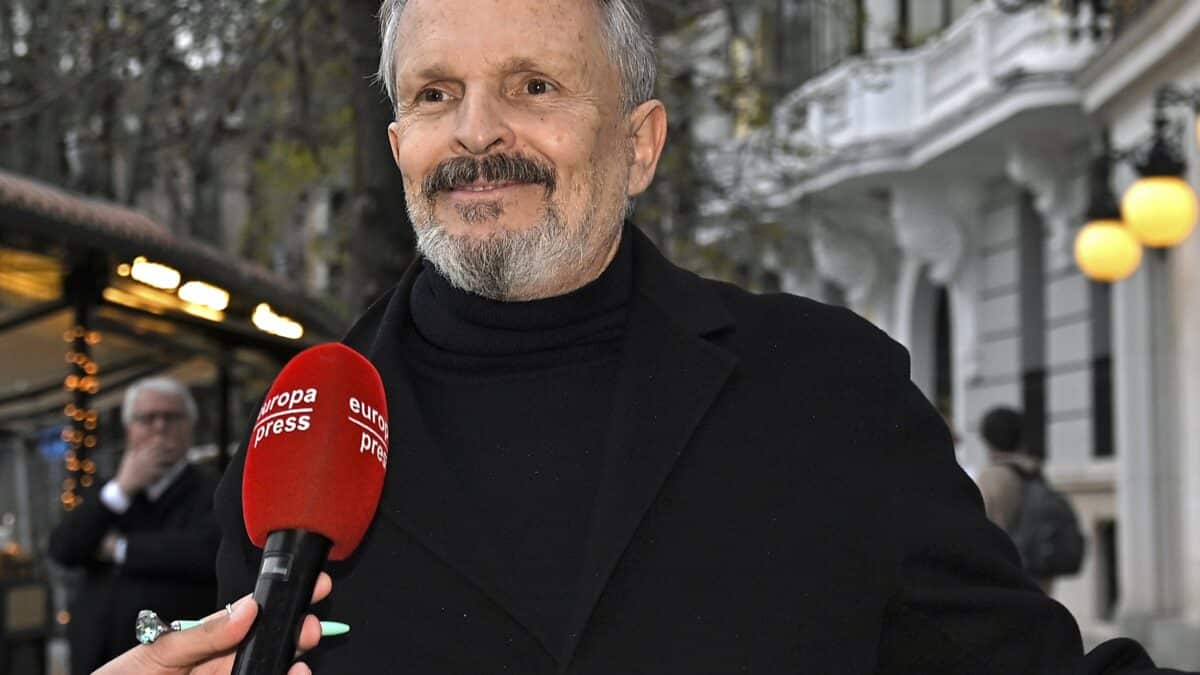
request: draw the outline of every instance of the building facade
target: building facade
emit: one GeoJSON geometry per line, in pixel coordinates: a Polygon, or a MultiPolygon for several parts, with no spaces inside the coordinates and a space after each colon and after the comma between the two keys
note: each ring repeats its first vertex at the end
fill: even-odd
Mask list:
{"type": "MultiPolygon", "coordinates": [[[[780,268],[786,290],[844,302],[901,341],[912,353],[913,377],[957,431],[959,460],[970,473],[987,461],[977,427],[990,407],[1005,404],[1027,412],[1027,443],[1046,455],[1048,478],[1070,495],[1086,526],[1089,551],[1081,574],[1059,581],[1053,593],[1076,615],[1089,645],[1119,634],[1139,638],[1159,661],[1174,667],[1200,668],[1200,235],[1162,254],[1148,251],[1134,277],[1111,285],[1091,282],[1078,269],[1071,250],[1089,202],[1088,168],[1106,130],[1117,148],[1133,147],[1150,137],[1153,94],[1160,85],[1200,86],[1200,3],[1183,0],[1102,4],[1075,2],[906,2],[867,0],[854,4],[856,19],[801,23],[796,39],[832,46],[833,51],[804,61],[809,71],[780,96],[767,126],[714,142],[716,155],[746,157],[745,147],[801,147],[803,153],[750,152],[728,187],[744,201],[764,204],[763,220],[787,223],[810,255],[780,268]]],[[[1200,151],[1189,132],[1185,150],[1190,185],[1200,187],[1200,151]]],[[[1136,177],[1127,162],[1114,162],[1112,189],[1119,195],[1136,177]]],[[[1196,111],[1173,108],[1172,116],[1191,130],[1196,111]]],[[[718,221],[727,205],[716,201],[703,212],[718,221]]]]}

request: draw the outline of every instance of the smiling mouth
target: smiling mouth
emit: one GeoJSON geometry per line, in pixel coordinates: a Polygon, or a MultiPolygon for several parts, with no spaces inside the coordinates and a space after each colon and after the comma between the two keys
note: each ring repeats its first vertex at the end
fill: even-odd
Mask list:
{"type": "Polygon", "coordinates": [[[451,191],[458,193],[462,192],[469,193],[486,193],[493,192],[518,185],[518,183],[512,181],[490,182],[478,181],[474,183],[455,186],[451,191]]]}

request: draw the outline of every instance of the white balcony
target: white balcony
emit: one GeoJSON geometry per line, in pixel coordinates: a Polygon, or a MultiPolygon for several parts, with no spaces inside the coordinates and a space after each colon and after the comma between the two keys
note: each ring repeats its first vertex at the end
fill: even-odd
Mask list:
{"type": "MultiPolygon", "coordinates": [[[[995,164],[986,171],[1003,170],[1005,140],[1022,128],[1021,118],[1032,112],[1044,113],[1037,126],[1046,128],[1045,112],[1059,110],[1064,128],[1082,119],[1074,76],[1098,49],[1087,33],[1071,38],[1072,17],[1046,7],[1009,15],[979,3],[937,37],[912,50],[876,52],[845,61],[793,91],[776,108],[771,129],[763,130],[757,138],[732,141],[720,153],[738,157],[740,183],[731,188],[776,208],[785,208],[801,197],[859,179],[892,174],[940,162],[981,170],[979,156],[995,164]],[[754,148],[770,148],[767,158],[754,148]]],[[[1079,124],[1064,134],[1082,136],[1079,124]]]]}

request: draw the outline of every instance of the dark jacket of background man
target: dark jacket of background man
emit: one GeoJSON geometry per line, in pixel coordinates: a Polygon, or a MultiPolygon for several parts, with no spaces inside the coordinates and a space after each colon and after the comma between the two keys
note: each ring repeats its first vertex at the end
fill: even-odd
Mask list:
{"type": "MultiPolygon", "coordinates": [[[[334,590],[321,616],[350,623],[350,635],[327,639],[306,659],[317,673],[368,672],[477,675],[483,673],[630,675],[637,673],[1004,674],[1133,673],[1152,666],[1136,643],[1111,642],[1084,657],[1077,625],[1064,607],[1045,596],[1024,574],[1009,538],[986,520],[979,493],[957,464],[943,420],[910,381],[906,350],[851,312],[788,295],[755,296],[728,285],[702,279],[669,264],[640,233],[627,228],[634,241],[634,286],[604,468],[589,529],[581,585],[566,629],[571,639],[557,650],[514,601],[525,585],[520,573],[502,578],[487,574],[492,534],[418,424],[398,337],[406,328],[409,293],[418,265],[359,321],[346,340],[380,368],[389,398],[392,445],[385,488],[377,516],[357,554],[334,571],[334,590]]],[[[218,487],[217,507],[224,538],[218,560],[222,604],[252,589],[259,555],[246,538],[240,510],[241,458],[218,487]]],[[[538,424],[538,410],[529,410],[528,423],[538,424]]]]}
{"type": "Polygon", "coordinates": [[[50,537],[50,555],[62,565],[82,567],[84,577],[70,606],[71,621],[68,627],[73,675],[85,675],[136,644],[133,628],[139,609],[153,609],[165,620],[200,618],[214,611],[216,594],[214,562],[219,536],[211,507],[216,478],[190,464],[156,500],[150,501],[143,493],[134,497],[126,513],[118,515],[105,506],[99,496],[100,483],[82,494],[83,504],[65,515],[50,537]],[[115,530],[123,534],[127,542],[124,564],[98,562],[94,555],[105,533],[115,530]]]}

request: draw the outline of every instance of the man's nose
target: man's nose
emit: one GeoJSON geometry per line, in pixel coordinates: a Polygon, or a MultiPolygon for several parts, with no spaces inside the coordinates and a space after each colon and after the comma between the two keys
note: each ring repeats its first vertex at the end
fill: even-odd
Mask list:
{"type": "Polygon", "coordinates": [[[510,112],[504,102],[497,96],[477,90],[466,94],[457,112],[455,135],[456,143],[462,151],[475,155],[483,155],[513,146],[514,134],[507,118],[510,112]]]}

